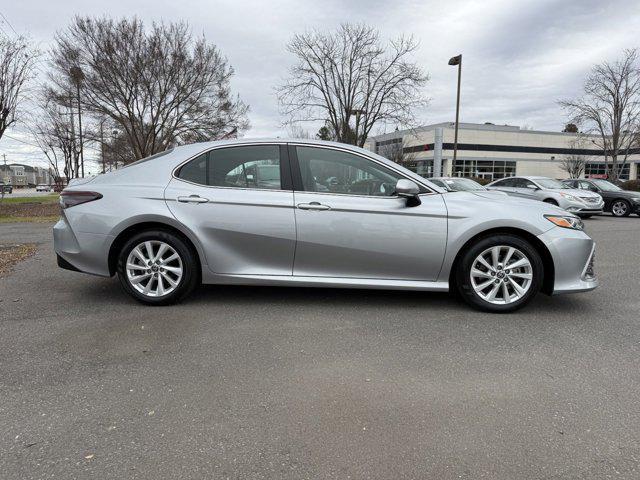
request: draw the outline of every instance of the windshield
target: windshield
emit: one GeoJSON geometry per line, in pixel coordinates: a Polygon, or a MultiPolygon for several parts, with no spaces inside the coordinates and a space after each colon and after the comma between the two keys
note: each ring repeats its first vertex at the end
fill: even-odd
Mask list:
{"type": "Polygon", "coordinates": [[[604,191],[618,191],[622,190],[621,188],[615,185],[608,181],[599,179],[595,179],[597,180],[591,180],[597,187],[604,191]]]}
{"type": "Polygon", "coordinates": [[[449,179],[444,179],[440,182],[444,183],[447,189],[453,191],[469,191],[486,190],[486,188],[474,181],[469,179],[463,178],[453,178],[449,179]]]}
{"type": "Polygon", "coordinates": [[[570,188],[563,184],[559,181],[553,179],[547,178],[543,178],[545,179],[535,179],[535,182],[539,184],[541,186],[548,189],[566,189],[570,188]]]}

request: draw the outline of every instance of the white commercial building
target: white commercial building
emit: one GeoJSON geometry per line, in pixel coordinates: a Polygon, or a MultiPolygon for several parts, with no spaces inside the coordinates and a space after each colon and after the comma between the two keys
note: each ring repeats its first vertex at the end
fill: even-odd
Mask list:
{"type": "MultiPolygon", "coordinates": [[[[568,156],[577,155],[586,160],[585,177],[605,178],[605,167],[603,150],[594,143],[599,137],[572,133],[527,130],[516,126],[504,125],[463,123],[459,124],[457,160],[453,163],[454,133],[455,123],[448,122],[421,127],[411,130],[398,131],[369,138],[365,147],[384,156],[390,157],[400,149],[404,153],[402,162],[409,168],[426,177],[437,175],[475,177],[489,180],[516,175],[539,175],[554,178],[567,178],[569,174],[561,168],[561,161],[568,156]]],[[[631,150],[627,161],[621,172],[621,179],[640,179],[640,147],[631,150]]]]}

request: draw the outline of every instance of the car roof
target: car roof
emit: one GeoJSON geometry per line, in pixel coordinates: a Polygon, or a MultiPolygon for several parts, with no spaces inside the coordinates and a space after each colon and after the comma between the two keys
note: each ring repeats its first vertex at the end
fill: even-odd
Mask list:
{"type": "MultiPolygon", "coordinates": [[[[154,161],[152,169],[159,175],[164,175],[166,170],[172,171],[181,164],[203,153],[215,148],[257,144],[288,144],[306,146],[329,147],[349,151],[369,157],[393,170],[398,171],[418,184],[426,187],[436,193],[446,193],[446,189],[431,182],[426,178],[421,176],[398,163],[392,161],[372,151],[352,145],[336,142],[311,139],[281,138],[242,138],[194,143],[177,146],[167,150],[165,155],[161,155],[154,158],[148,157],[129,164],[125,168],[140,168],[144,170],[149,170],[150,160],[154,161]]],[[[105,174],[111,178],[126,169],[119,169],[105,174]]],[[[94,178],[102,178],[101,174],[94,178]]]]}

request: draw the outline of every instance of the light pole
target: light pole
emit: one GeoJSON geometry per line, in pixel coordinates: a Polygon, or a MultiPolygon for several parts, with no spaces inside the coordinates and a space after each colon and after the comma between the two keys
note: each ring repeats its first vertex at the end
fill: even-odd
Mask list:
{"type": "Polygon", "coordinates": [[[456,109],[455,129],[454,140],[454,145],[453,162],[455,163],[457,156],[458,134],[459,117],[460,97],[461,77],[462,53],[449,59],[448,65],[453,66],[458,66],[457,94],[456,109]]]}

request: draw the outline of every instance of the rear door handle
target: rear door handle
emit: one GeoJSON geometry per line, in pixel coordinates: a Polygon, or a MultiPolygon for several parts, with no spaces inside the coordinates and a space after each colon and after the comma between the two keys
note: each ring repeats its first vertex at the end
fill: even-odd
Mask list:
{"type": "Polygon", "coordinates": [[[330,210],[331,208],[330,206],[322,204],[318,202],[311,202],[309,203],[301,203],[297,205],[297,208],[305,210],[316,210],[321,211],[326,210],[330,210]]]}
{"type": "Polygon", "coordinates": [[[177,197],[177,201],[183,203],[205,203],[209,202],[209,199],[195,195],[191,195],[189,196],[179,196],[177,197]]]}

